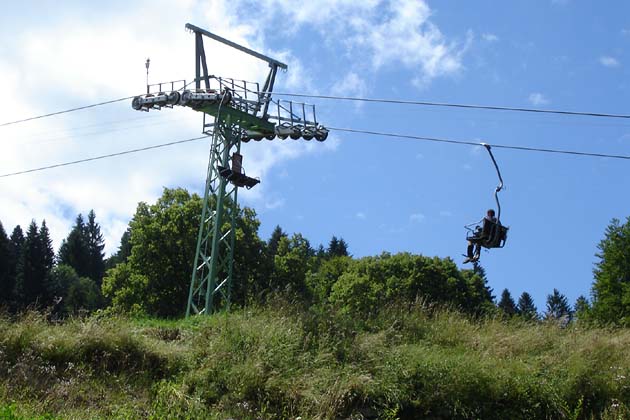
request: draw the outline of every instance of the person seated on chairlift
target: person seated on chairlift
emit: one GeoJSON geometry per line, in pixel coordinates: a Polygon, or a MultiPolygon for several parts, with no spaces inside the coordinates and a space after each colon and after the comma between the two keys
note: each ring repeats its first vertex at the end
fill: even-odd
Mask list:
{"type": "Polygon", "coordinates": [[[497,219],[495,216],[495,211],[492,209],[488,209],[486,216],[482,219],[483,225],[481,226],[477,226],[473,235],[468,241],[467,254],[467,258],[463,262],[464,264],[470,262],[475,262],[479,260],[481,249],[481,244],[485,241],[489,239],[490,230],[492,225],[488,222],[497,223],[497,219]]]}

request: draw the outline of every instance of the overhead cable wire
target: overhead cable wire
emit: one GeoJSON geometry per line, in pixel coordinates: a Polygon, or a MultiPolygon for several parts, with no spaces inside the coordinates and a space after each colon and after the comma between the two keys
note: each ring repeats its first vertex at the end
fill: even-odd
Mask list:
{"type": "MultiPolygon", "coordinates": [[[[165,143],[120,152],[51,165],[26,170],[0,175],[1,178],[66,166],[118,156],[150,150],[199,140],[207,138],[209,136],[201,136],[193,138],[165,143]]],[[[410,135],[363,130],[333,127],[329,127],[330,130],[372,135],[399,138],[444,143],[473,146],[482,146],[482,142],[447,139],[441,138],[410,135]]],[[[549,153],[575,155],[590,157],[611,158],[617,159],[630,160],[630,156],[626,155],[619,155],[585,152],[567,150],[551,149],[520,146],[514,146],[488,143],[491,147],[524,151],[549,153]]]]}
{"type": "Polygon", "coordinates": [[[0,175],[0,178],[4,178],[17,175],[35,172],[66,166],[108,158],[156,149],[179,144],[191,142],[208,138],[206,135],[198,137],[192,138],[160,144],[134,149],[103,155],[72,161],[56,164],[10,173],[0,175]]]}
{"type": "MultiPolygon", "coordinates": [[[[208,136],[202,136],[193,138],[165,143],[103,155],[67,162],[0,175],[1,178],[40,171],[92,161],[155,149],[199,140],[208,138],[208,136]]],[[[442,138],[410,135],[345,128],[333,127],[327,127],[331,130],[363,134],[426,141],[453,144],[473,146],[481,146],[482,142],[448,139],[442,138]]],[[[617,159],[630,160],[630,155],[618,155],[575,151],[569,150],[550,149],[521,146],[515,146],[499,144],[492,144],[488,143],[491,147],[524,151],[549,153],[575,155],[590,157],[611,158],[617,159]]]]}
{"type": "MultiPolygon", "coordinates": [[[[331,127],[326,127],[331,130],[365,134],[389,137],[435,142],[464,145],[477,146],[483,145],[479,142],[462,140],[458,140],[430,137],[410,135],[365,130],[331,127]]],[[[524,151],[548,153],[575,155],[593,157],[609,158],[630,160],[630,155],[619,155],[596,153],[556,149],[539,148],[522,146],[516,146],[488,143],[491,147],[524,151]]]]}
{"type": "Polygon", "coordinates": [[[69,109],[55,112],[27,118],[3,123],[0,124],[0,127],[21,123],[34,120],[67,113],[73,112],[81,110],[119,102],[131,99],[135,96],[129,96],[127,97],[121,98],[88,105],[69,109]]]}
{"type": "Polygon", "coordinates": [[[618,114],[590,112],[570,111],[551,109],[528,108],[520,107],[495,106],[485,105],[423,101],[419,101],[392,99],[370,98],[344,96],[322,95],[291,93],[273,92],[273,95],[279,96],[298,97],[318,99],[340,100],[360,102],[385,103],[396,104],[426,106],[471,109],[520,112],[581,116],[611,118],[630,119],[630,114],[618,114]]]}
{"type": "MultiPolygon", "coordinates": [[[[591,112],[571,111],[551,109],[498,106],[470,104],[440,102],[404,100],[396,99],[370,98],[358,97],[342,96],[279,92],[273,92],[273,95],[280,96],[297,97],[318,99],[339,100],[364,102],[398,104],[409,105],[471,109],[502,111],[520,112],[563,115],[596,117],[605,118],[630,119],[630,114],[620,114],[591,112]]],[[[0,127],[21,123],[34,120],[100,106],[132,99],[135,95],[112,100],[45,114],[8,122],[0,123],[0,127]]],[[[191,81],[178,90],[182,90],[192,83],[191,81]]]]}
{"type": "MultiPolygon", "coordinates": [[[[0,123],[0,127],[11,125],[44,118],[77,111],[96,107],[100,106],[119,102],[131,99],[138,95],[133,95],[125,97],[107,101],[97,103],[79,107],[69,109],[50,113],[31,117],[23,119],[2,123],[0,123]]],[[[176,90],[180,91],[184,89],[195,81],[190,81],[192,82],[187,83],[182,87],[176,90]]]]}

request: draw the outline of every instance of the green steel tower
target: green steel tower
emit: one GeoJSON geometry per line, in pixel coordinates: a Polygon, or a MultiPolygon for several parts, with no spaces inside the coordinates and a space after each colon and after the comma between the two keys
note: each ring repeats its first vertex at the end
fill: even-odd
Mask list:
{"type": "MultiPolygon", "coordinates": [[[[253,188],[260,180],[247,176],[242,167],[241,143],[253,140],[285,138],[325,141],[329,130],[317,123],[314,106],[288,101],[272,101],[271,96],[278,68],[287,69],[285,64],[230,41],[188,23],[185,27],[195,35],[195,90],[187,90],[188,84],[183,80],[151,85],[147,84],[147,94],[135,97],[132,103],[134,109],[144,111],[171,107],[175,105],[186,106],[203,113],[203,132],[212,137],[203,201],[203,205],[189,292],[186,316],[197,314],[210,314],[221,306],[229,309],[233,273],[237,214],[237,196],[239,187],[253,188]],[[233,47],[268,63],[270,70],[262,89],[255,83],[209,75],[203,41],[204,36],[233,47]],[[163,90],[170,86],[169,93],[163,90]]],[[[147,59],[147,79],[149,63],[147,59]]]]}

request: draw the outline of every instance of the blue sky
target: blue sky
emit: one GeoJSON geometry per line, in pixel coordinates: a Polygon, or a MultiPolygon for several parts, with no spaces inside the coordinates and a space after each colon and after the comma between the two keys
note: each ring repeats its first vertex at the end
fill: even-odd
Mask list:
{"type": "MultiPolygon", "coordinates": [[[[151,82],[194,77],[193,38],[183,30],[187,21],[288,63],[289,70],[278,75],[277,92],[339,95],[618,113],[627,113],[630,30],[630,6],[627,2],[555,1],[312,1],[299,6],[287,0],[262,1],[180,1],[152,1],[91,3],[67,2],[53,9],[48,1],[27,7],[10,3],[0,18],[0,75],[6,84],[0,122],[140,93],[144,88],[144,59],[152,57],[151,82]]],[[[240,195],[241,203],[255,208],[261,221],[260,235],[266,239],[277,224],[290,233],[301,232],[315,245],[328,243],[332,235],[345,238],[356,257],[401,251],[452,258],[460,265],[465,246],[463,225],[478,219],[494,204],[492,193],[498,181],[490,160],[482,148],[333,132],[326,143],[266,141],[244,145],[244,165],[249,175],[261,176],[261,185],[240,195]]],[[[611,219],[630,217],[630,200],[627,190],[630,174],[628,161],[534,153],[494,149],[507,188],[501,194],[503,222],[511,227],[506,248],[482,254],[482,262],[496,296],[507,286],[515,299],[527,290],[543,311],[545,296],[557,288],[573,302],[580,294],[589,295],[597,245],[611,219]]],[[[182,186],[199,193],[204,183],[208,144],[202,142],[0,180],[0,219],[7,230],[46,218],[58,247],[77,213],[94,209],[106,235],[108,252],[114,251],[138,201],[154,202],[163,187],[182,186]]],[[[324,125],[480,142],[630,155],[630,124],[624,120],[317,100],[318,117],[324,125]]],[[[200,135],[201,117],[184,108],[139,114],[126,102],[0,129],[0,169],[4,173],[200,135]]],[[[263,82],[265,66],[238,52],[207,42],[211,74],[263,82]]]]}

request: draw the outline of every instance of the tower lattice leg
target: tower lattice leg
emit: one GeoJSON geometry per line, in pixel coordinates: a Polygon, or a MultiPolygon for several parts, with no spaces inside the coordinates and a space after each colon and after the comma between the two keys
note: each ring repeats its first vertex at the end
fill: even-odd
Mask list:
{"type": "Polygon", "coordinates": [[[224,119],[219,117],[215,122],[204,194],[202,212],[192,273],[186,316],[197,314],[210,314],[218,308],[220,303],[229,308],[235,240],[237,204],[237,187],[229,183],[219,173],[219,167],[229,167],[231,151],[240,149],[240,137],[237,125],[231,124],[229,115],[224,119]]]}

